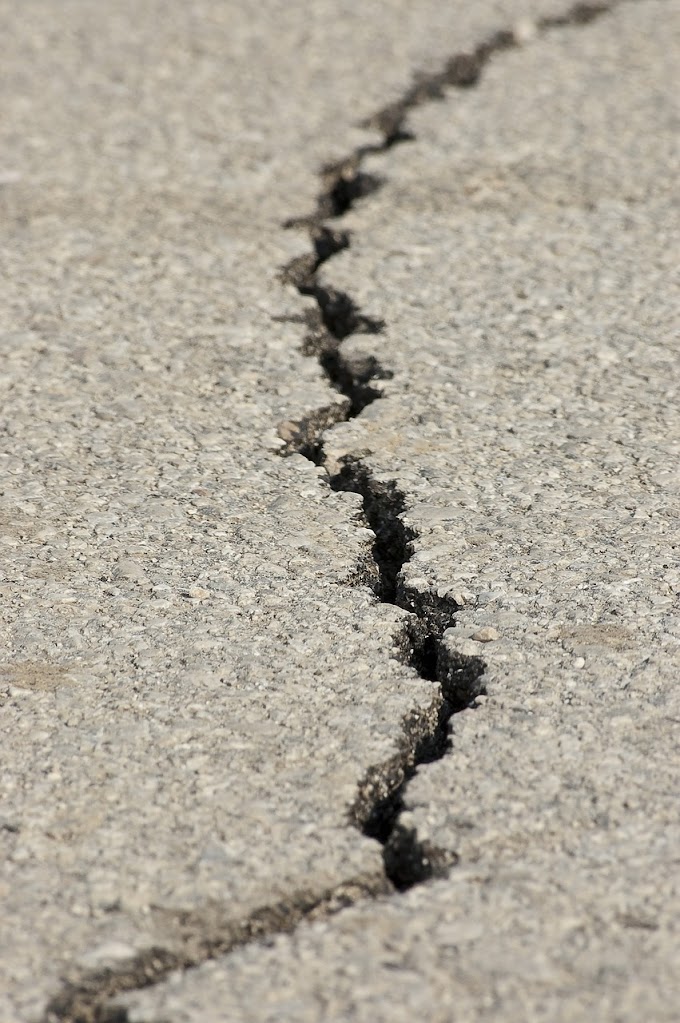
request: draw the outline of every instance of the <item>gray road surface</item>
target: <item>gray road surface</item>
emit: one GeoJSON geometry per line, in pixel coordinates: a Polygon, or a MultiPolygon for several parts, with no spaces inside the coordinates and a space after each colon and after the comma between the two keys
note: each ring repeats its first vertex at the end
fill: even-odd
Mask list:
{"type": "Polygon", "coordinates": [[[585,25],[540,24],[567,8],[558,3],[267,5],[126,3],[8,4],[0,16],[5,41],[0,192],[3,220],[0,538],[3,544],[0,1019],[9,1023],[105,1019],[112,1003],[129,1023],[303,1020],[675,1020],[678,1001],[678,558],[678,165],[680,6],[675,0],[628,2],[585,25]],[[313,271],[307,229],[282,224],[316,209],[320,165],[380,144],[417,69],[430,73],[493,38],[495,51],[470,89],[445,88],[443,102],[418,102],[403,122],[416,138],[370,154],[328,181],[383,185],[345,210],[320,209],[338,252],[313,271]]]}

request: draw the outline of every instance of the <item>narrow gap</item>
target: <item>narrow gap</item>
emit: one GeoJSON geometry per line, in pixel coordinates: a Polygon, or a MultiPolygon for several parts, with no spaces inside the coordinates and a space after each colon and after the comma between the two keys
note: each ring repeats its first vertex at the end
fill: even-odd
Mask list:
{"type": "MultiPolygon", "coordinates": [[[[361,461],[348,461],[328,481],[332,489],[350,491],[362,496],[365,517],[376,537],[372,552],[376,567],[374,590],[379,601],[400,607],[414,616],[404,629],[399,655],[421,678],[437,683],[442,700],[432,728],[415,741],[405,743],[402,755],[368,773],[350,814],[357,828],[382,844],[385,875],[400,892],[431,878],[446,875],[456,856],[420,840],[414,830],[402,824],[405,788],[421,764],[442,758],[449,748],[448,729],[451,716],[475,705],[475,698],[484,692],[482,680],[485,666],[481,659],[452,653],[444,642],[444,632],[454,623],[456,605],[431,593],[406,592],[401,571],[411,555],[416,534],[402,521],[405,501],[395,481],[378,484],[361,461]]],[[[357,148],[349,157],[321,169],[322,190],[312,215],[286,222],[285,227],[308,226],[313,248],[311,255],[294,260],[282,271],[282,279],[295,285],[301,295],[315,299],[316,309],[307,320],[313,328],[302,343],[303,354],[316,357],[330,384],[348,399],[343,418],[350,420],[383,395],[375,381],[392,377],[374,355],[359,366],[343,352],[343,342],[351,335],[381,333],[385,323],[363,315],[349,294],[320,284],[317,271],[338,253],[351,247],[349,233],[334,231],[325,221],[341,218],[357,201],[378,190],[384,181],[363,171],[365,157],[384,152],[415,137],[404,127],[408,113],[422,104],[445,98],[447,88],[470,88],[479,82],[483,69],[495,54],[521,45],[512,30],[500,30],[481,42],[472,52],[455,54],[437,73],[420,75],[398,101],[378,111],[362,125],[380,131],[382,140],[357,148]]],[[[579,3],[563,14],[540,19],[535,26],[538,32],[590,23],[613,7],[610,3],[579,3]]],[[[325,464],[323,427],[310,439],[308,419],[304,430],[290,432],[282,454],[298,452],[320,466],[325,464]]]]}
{"type": "MultiPolygon", "coordinates": [[[[303,354],[317,358],[333,388],[350,399],[345,418],[353,418],[381,394],[373,381],[391,377],[374,356],[352,362],[342,350],[342,342],[353,334],[380,334],[384,328],[384,322],[363,314],[349,294],[341,290],[321,286],[317,278],[318,269],[336,254],[350,247],[349,233],[334,231],[326,225],[314,224],[310,230],[312,252],[293,260],[282,270],[281,277],[284,282],[293,284],[301,295],[313,298],[316,304],[304,317],[308,330],[302,344],[303,354]]],[[[291,449],[310,455],[314,447],[307,444],[304,451],[293,443],[291,449]]]]}
{"type": "MultiPolygon", "coordinates": [[[[427,103],[445,100],[448,89],[468,89],[478,85],[485,66],[496,54],[522,45],[510,28],[494,32],[469,52],[461,52],[451,56],[437,72],[417,74],[412,85],[395,101],[377,111],[361,122],[360,127],[377,131],[381,137],[378,141],[361,145],[346,157],[324,166],[319,174],[323,185],[312,214],[290,218],[283,225],[287,228],[307,226],[314,230],[329,220],[340,218],[353,207],[356,202],[376,192],[384,183],[384,179],[363,170],[363,163],[367,157],[384,153],[402,143],[415,140],[415,135],[405,126],[409,112],[427,103]]],[[[535,24],[536,32],[541,35],[557,29],[587,25],[614,9],[622,0],[574,3],[565,13],[540,17],[535,24]]],[[[330,252],[321,262],[335,254],[330,252]]]]}
{"type": "Polygon", "coordinates": [[[359,793],[350,812],[351,820],[365,835],[381,842],[386,876],[397,890],[402,891],[433,877],[444,876],[456,860],[454,853],[420,840],[415,830],[402,824],[405,789],[420,765],[441,759],[449,749],[449,722],[454,714],[475,706],[476,697],[483,693],[484,662],[478,657],[464,657],[453,652],[444,641],[444,633],[454,622],[456,603],[429,593],[424,601],[418,593],[407,591],[403,584],[402,569],[411,557],[416,533],[402,520],[406,500],[393,481],[377,483],[361,461],[347,462],[339,472],[328,479],[331,489],[355,492],[362,497],[365,517],[375,535],[373,555],[377,570],[373,588],[379,601],[401,607],[413,616],[403,626],[398,658],[413,668],[421,678],[437,684],[438,705],[427,729],[414,731],[412,721],[403,722],[404,740],[399,755],[387,764],[372,769],[359,787],[359,793]]]}
{"type": "MultiPolygon", "coordinates": [[[[111,1002],[118,995],[156,985],[174,971],[189,969],[250,943],[294,930],[301,922],[328,917],[357,902],[408,889],[433,878],[445,876],[457,861],[456,852],[434,846],[403,821],[406,788],[419,766],[442,758],[449,748],[449,723],[453,715],[473,706],[483,691],[484,661],[451,651],[443,637],[458,610],[453,600],[409,589],[401,576],[417,535],[403,522],[404,499],[395,482],[376,482],[362,461],[348,461],[328,481],[331,488],[361,494],[366,518],[375,535],[372,569],[358,572],[357,581],[371,584],[378,599],[411,612],[399,638],[398,658],[433,684],[434,699],[429,711],[415,710],[403,720],[399,748],[391,758],[367,771],[348,815],[352,824],[382,845],[385,877],[373,882],[355,878],[323,893],[302,892],[271,906],[265,906],[242,921],[189,919],[182,952],[151,947],[119,967],[86,972],[65,981],[47,1006],[42,1023],[130,1023],[126,1009],[111,1002]]],[[[348,157],[321,169],[322,187],[313,214],[288,220],[284,227],[305,227],[310,233],[311,252],[290,262],[282,271],[281,279],[294,285],[301,295],[314,299],[314,307],[295,319],[308,325],[300,351],[318,360],[332,387],[348,399],[341,405],[317,411],[296,423],[281,424],[282,455],[298,453],[324,466],[323,434],[334,422],[352,419],[383,394],[377,382],[393,376],[375,355],[354,360],[341,350],[344,339],[356,334],[381,334],[385,323],[362,313],[348,293],[320,285],[316,275],[323,264],[350,246],[350,234],[328,225],[382,186],[383,180],[362,170],[364,159],[415,138],[405,125],[408,113],[420,105],[445,98],[448,87],[464,89],[477,85],[485,65],[495,54],[519,45],[512,31],[501,30],[469,52],[456,54],[437,73],[418,76],[400,99],[376,112],[361,125],[379,131],[381,141],[360,147],[348,157]]],[[[598,3],[578,3],[563,14],[537,20],[537,32],[588,24],[617,6],[621,0],[598,3]]]]}
{"type": "Polygon", "coordinates": [[[123,993],[146,988],[159,983],[175,970],[187,970],[211,959],[226,955],[237,948],[275,934],[290,933],[303,920],[324,919],[359,901],[378,897],[388,891],[384,880],[355,879],[347,881],[330,890],[319,892],[297,892],[280,902],[257,910],[242,921],[229,920],[229,907],[212,907],[203,917],[200,913],[168,911],[164,914],[169,932],[180,930],[180,951],[159,947],[148,948],[119,967],[87,971],[71,980],[66,980],[46,1008],[42,1023],[128,1023],[129,1017],[124,1006],[116,1005],[112,1000],[123,993]]]}

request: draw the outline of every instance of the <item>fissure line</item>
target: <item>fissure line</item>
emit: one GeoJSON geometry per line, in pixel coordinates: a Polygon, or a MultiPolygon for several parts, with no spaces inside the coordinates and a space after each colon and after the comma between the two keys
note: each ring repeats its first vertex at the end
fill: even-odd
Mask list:
{"type": "MultiPolygon", "coordinates": [[[[328,475],[328,485],[335,490],[353,491],[362,497],[365,517],[376,536],[373,553],[377,569],[374,587],[377,599],[408,611],[413,616],[404,626],[399,649],[402,660],[414,668],[420,677],[438,684],[440,701],[435,720],[415,738],[413,719],[403,723],[401,752],[386,763],[369,770],[351,812],[352,821],[367,835],[382,842],[386,876],[399,891],[445,873],[456,859],[455,852],[431,848],[400,823],[405,787],[419,765],[444,757],[448,747],[448,725],[452,715],[474,706],[476,697],[483,693],[483,660],[454,653],[444,641],[444,631],[455,623],[456,603],[433,593],[407,592],[401,570],[411,556],[416,535],[403,523],[404,498],[395,481],[388,484],[375,482],[366,464],[347,455],[340,470],[328,475]]],[[[288,220],[285,227],[308,227],[313,251],[288,263],[282,273],[283,280],[293,284],[302,296],[311,297],[317,305],[306,313],[308,331],[301,348],[303,354],[317,358],[331,385],[347,399],[341,417],[348,422],[382,395],[379,381],[392,378],[392,372],[373,355],[357,361],[344,353],[343,342],[352,335],[382,333],[386,324],[363,314],[349,294],[319,283],[319,268],[352,244],[348,233],[335,226],[349,209],[382,186],[382,179],[366,173],[362,167],[367,156],[385,152],[414,137],[405,125],[408,112],[424,103],[445,98],[447,88],[470,88],[478,83],[485,65],[499,52],[522,45],[512,30],[501,30],[493,34],[470,52],[456,54],[436,73],[420,76],[399,100],[371,116],[363,126],[379,130],[382,140],[360,147],[344,159],[321,169],[322,189],[313,214],[288,220]]],[[[300,453],[318,465],[325,466],[324,433],[329,424],[321,414],[282,424],[280,434],[285,443],[282,454],[300,453]]],[[[561,15],[542,18],[535,25],[536,34],[570,26],[588,24],[617,5],[613,3],[579,3],[561,15]]]]}
{"type": "MultiPolygon", "coordinates": [[[[456,603],[432,593],[408,590],[401,571],[411,555],[416,535],[403,521],[405,500],[396,483],[377,481],[363,462],[347,457],[339,470],[327,476],[331,488],[354,492],[362,496],[365,518],[375,534],[372,571],[361,572],[361,585],[371,584],[377,599],[410,612],[398,641],[400,659],[433,684],[433,700],[428,712],[415,710],[403,721],[397,749],[390,759],[367,770],[348,814],[352,824],[382,844],[385,877],[373,880],[350,879],[327,891],[293,893],[289,899],[262,908],[241,921],[196,915],[181,921],[187,937],[179,951],[152,947],[117,967],[83,972],[65,981],[46,1008],[44,1023],[129,1023],[126,1008],[112,1001],[118,995],[158,984],[173,971],[188,969],[271,935],[293,931],[301,922],[329,916],[353,904],[405,889],[446,873],[456,861],[455,851],[435,848],[401,822],[406,786],[420,765],[442,758],[447,750],[450,717],[472,705],[483,690],[484,663],[478,658],[453,653],[443,635],[455,619],[456,603]]],[[[348,294],[320,283],[318,269],[351,244],[348,233],[337,227],[344,213],[381,187],[383,181],[363,170],[365,158],[414,139],[405,124],[409,111],[425,103],[444,98],[448,89],[475,87],[487,62],[496,54],[520,44],[511,30],[497,31],[471,51],[452,56],[438,73],[420,76],[397,101],[376,112],[364,125],[379,132],[380,141],[360,148],[321,172],[322,187],[313,214],[289,220],[285,226],[308,229],[312,250],[283,268],[282,277],[315,303],[301,318],[309,327],[300,350],[317,359],[332,387],[346,399],[293,423],[281,424],[282,454],[300,453],[319,465],[325,465],[324,432],[336,422],[353,418],[381,396],[381,382],[393,375],[375,355],[352,360],[343,350],[343,342],[354,334],[380,334],[385,324],[363,314],[348,294]]],[[[535,33],[589,23],[623,1],[577,4],[562,14],[538,20],[535,33]]]]}

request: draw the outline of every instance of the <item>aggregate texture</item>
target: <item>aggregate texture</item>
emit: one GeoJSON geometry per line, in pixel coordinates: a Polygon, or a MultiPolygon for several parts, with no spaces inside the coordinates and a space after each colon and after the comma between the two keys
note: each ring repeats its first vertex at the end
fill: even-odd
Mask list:
{"type": "Polygon", "coordinates": [[[281,223],[317,202],[318,168],[356,146],[380,144],[380,132],[356,124],[399,95],[413,70],[428,68],[504,24],[558,3],[400,3],[238,4],[117,0],[9,0],[1,9],[3,118],[0,129],[2,438],[0,473],[1,617],[0,1019],[10,1022],[101,1019],[108,997],[262,934],[390,888],[380,845],[356,829],[358,790],[387,763],[393,788],[412,770],[417,746],[442,724],[442,694],[409,665],[409,612],[379,603],[368,586],[377,571],[359,497],[331,492],[322,471],[297,454],[283,461],[275,425],[307,414],[317,428],[345,417],[349,401],[329,387],[319,366],[300,352],[299,295],[280,281],[280,268],[308,251],[307,237],[281,223]]]}
{"type": "Polygon", "coordinates": [[[485,660],[484,689],[473,710],[453,717],[447,754],[420,767],[401,794],[400,826],[457,858],[447,877],[354,907],[189,970],[118,1003],[128,1023],[212,1023],[219,1020],[468,1021],[676,1020],[680,998],[677,792],[680,648],[678,588],[680,410],[677,373],[680,309],[677,273],[680,233],[676,185],[680,168],[678,85],[680,3],[652,1],[619,5],[584,29],[566,25],[546,34],[525,21],[517,34],[525,44],[493,57],[476,87],[410,110],[406,126],[414,142],[362,157],[361,170],[383,187],[349,206],[333,224],[349,241],[316,267],[307,303],[312,311],[322,295],[347,295],[359,325],[383,323],[380,334],[348,330],[333,361],[307,344],[345,395],[368,383],[378,393],[348,421],[291,442],[327,471],[331,486],[363,493],[367,515],[376,492],[391,493],[410,548],[391,585],[397,604],[426,606],[428,599],[456,608],[456,625],[440,641],[458,656],[485,660]]]}
{"type": "Polygon", "coordinates": [[[3,907],[1,1012],[10,1020],[412,1019],[672,1019],[678,999],[676,854],[677,586],[677,301],[671,285],[678,230],[671,186],[677,161],[677,3],[624,4],[582,33],[567,26],[600,12],[583,4],[561,21],[557,4],[421,5],[317,6],[312,14],[268,4],[254,12],[212,5],[75,4],[5,7],[5,38],[12,38],[0,197],[5,215],[2,541],[9,552],[3,589],[3,907]],[[403,93],[404,69],[481,51],[487,64],[451,106],[427,105],[445,91],[435,72],[403,93]],[[301,299],[278,279],[281,265],[296,266],[313,330],[298,352],[301,299]],[[304,281],[307,242],[280,222],[300,204],[320,258],[304,281]],[[460,667],[487,663],[483,690],[460,692],[460,667]],[[395,896],[436,862],[446,878],[395,896]],[[442,728],[473,694],[477,710],[455,716],[450,748],[442,728]],[[331,914],[265,946],[252,941],[331,914]],[[157,983],[144,994],[110,1003],[116,993],[157,983]],[[320,199],[313,169],[329,159],[320,199]],[[320,225],[341,218],[343,238],[320,225]]]}

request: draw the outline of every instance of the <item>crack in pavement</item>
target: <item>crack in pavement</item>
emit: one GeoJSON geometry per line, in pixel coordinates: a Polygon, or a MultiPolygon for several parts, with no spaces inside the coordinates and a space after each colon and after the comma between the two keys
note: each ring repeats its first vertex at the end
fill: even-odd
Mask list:
{"type": "Polygon", "coordinates": [[[119,967],[88,971],[72,981],[67,981],[48,1004],[44,1018],[46,1023],[127,1023],[128,1015],[124,1006],[112,1004],[112,998],[123,993],[146,988],[158,983],[175,970],[185,970],[228,953],[241,946],[261,940],[270,935],[290,932],[303,920],[321,919],[366,898],[376,898],[387,891],[387,885],[381,881],[372,885],[363,880],[350,879],[325,892],[297,892],[275,904],[260,908],[241,921],[228,920],[228,907],[213,907],[213,912],[204,914],[165,912],[167,919],[181,931],[183,947],[181,951],[160,947],[149,948],[119,967]]]}
{"type": "Polygon", "coordinates": [[[415,831],[404,827],[400,822],[405,787],[420,765],[440,759],[449,747],[448,724],[454,714],[474,706],[476,697],[484,693],[482,678],[486,666],[480,658],[455,654],[444,641],[444,634],[452,624],[457,605],[449,598],[432,595],[426,600],[403,586],[401,570],[411,555],[416,534],[406,527],[401,516],[404,508],[404,498],[394,483],[381,483],[373,479],[364,465],[357,461],[345,463],[339,473],[329,477],[329,484],[335,490],[350,491],[362,495],[365,516],[376,537],[373,552],[378,574],[372,580],[375,594],[380,601],[400,607],[410,613],[398,637],[399,660],[414,668],[420,677],[437,684],[438,713],[424,729],[420,720],[422,715],[415,711],[404,720],[398,752],[385,762],[371,768],[359,786],[359,792],[350,812],[350,819],[365,835],[381,842],[386,876],[397,890],[402,891],[433,877],[444,876],[457,859],[455,852],[437,848],[419,839],[415,831]]]}
{"type": "MultiPolygon", "coordinates": [[[[458,859],[454,851],[434,847],[400,822],[406,787],[420,765],[443,758],[449,748],[448,725],[453,715],[475,707],[476,697],[485,694],[482,678],[486,667],[482,659],[453,652],[443,636],[453,624],[459,606],[449,597],[406,589],[401,570],[412,554],[417,534],[403,523],[405,500],[395,481],[377,482],[360,458],[343,457],[338,472],[329,472],[327,483],[333,490],[354,492],[362,497],[365,518],[376,536],[373,553],[377,573],[358,575],[356,582],[369,582],[379,601],[397,606],[413,615],[403,627],[398,643],[399,657],[423,678],[437,684],[441,703],[429,731],[417,733],[409,717],[403,723],[399,752],[385,763],[372,767],[363,780],[349,817],[364,834],[381,842],[386,876],[400,892],[434,877],[445,876],[458,859]]],[[[420,76],[398,101],[376,112],[363,126],[376,129],[383,135],[380,142],[361,146],[343,160],[321,169],[322,190],[313,214],[288,220],[285,227],[308,226],[313,251],[291,261],[283,270],[281,279],[294,285],[301,295],[315,299],[316,307],[302,317],[310,328],[300,348],[303,354],[316,357],[331,386],[347,399],[334,421],[353,419],[383,394],[376,382],[393,376],[375,355],[353,357],[343,352],[343,341],[356,334],[381,334],[385,324],[364,315],[348,293],[319,284],[317,271],[337,254],[351,247],[349,233],[329,226],[325,220],[341,218],[356,202],[378,190],[383,181],[363,171],[364,159],[416,138],[404,125],[409,111],[425,103],[445,98],[447,88],[471,88],[478,83],[485,65],[499,52],[521,46],[521,41],[512,30],[499,30],[470,51],[456,54],[436,73],[420,76]]],[[[329,428],[326,408],[297,422],[284,422],[279,427],[283,455],[296,452],[325,468],[324,432],[329,428]]],[[[538,19],[534,27],[537,35],[559,28],[587,25],[617,6],[618,0],[607,3],[578,3],[563,13],[538,19]]]]}
{"type": "MultiPolygon", "coordinates": [[[[476,697],[483,693],[484,661],[454,652],[444,638],[459,608],[452,598],[410,589],[403,583],[402,568],[411,556],[417,535],[403,520],[405,500],[395,481],[376,480],[361,460],[347,456],[326,481],[333,490],[355,492],[363,498],[364,516],[376,536],[370,564],[358,566],[353,584],[371,586],[378,600],[410,612],[397,639],[398,658],[433,683],[433,699],[426,711],[414,711],[403,720],[397,750],[387,761],[368,769],[348,814],[350,823],[383,846],[384,878],[351,878],[324,892],[295,892],[287,899],[262,907],[241,921],[229,920],[227,907],[213,907],[204,914],[162,911],[180,931],[180,949],[152,947],[114,968],[84,971],[65,981],[46,1007],[43,1023],[128,1023],[127,1008],[112,1001],[116,996],[158,984],[173,971],[189,969],[272,935],[292,932],[301,922],[328,917],[355,903],[402,891],[435,877],[445,876],[457,861],[456,851],[434,847],[401,822],[406,787],[420,765],[442,758],[449,748],[449,721],[454,714],[475,706],[476,697]]],[[[287,220],[284,227],[308,229],[312,249],[283,268],[282,280],[295,286],[301,295],[313,298],[315,306],[295,319],[308,325],[301,352],[317,359],[332,387],[344,397],[297,421],[279,424],[283,455],[298,453],[324,467],[324,433],[337,422],[350,420],[383,395],[379,382],[393,376],[376,355],[354,357],[343,351],[343,341],[356,334],[380,334],[385,324],[363,314],[348,293],[321,285],[316,276],[322,265],[350,246],[349,234],[326,222],[339,220],[357,202],[379,189],[383,181],[362,169],[365,157],[385,152],[415,137],[405,126],[408,113],[422,104],[445,98],[448,89],[474,87],[493,55],[522,44],[513,30],[499,30],[471,51],[452,55],[439,72],[419,76],[398,100],[378,111],[362,125],[380,132],[380,141],[357,148],[348,157],[321,169],[322,188],[312,214],[287,220]]],[[[622,0],[597,3],[577,3],[562,14],[537,19],[535,33],[588,24],[619,6],[622,0]]]]}

